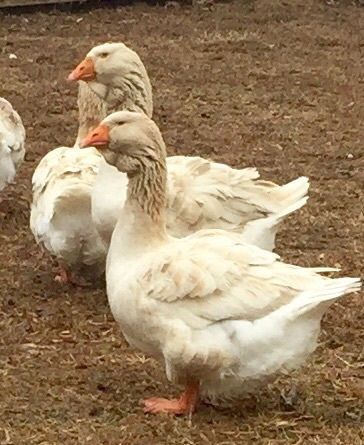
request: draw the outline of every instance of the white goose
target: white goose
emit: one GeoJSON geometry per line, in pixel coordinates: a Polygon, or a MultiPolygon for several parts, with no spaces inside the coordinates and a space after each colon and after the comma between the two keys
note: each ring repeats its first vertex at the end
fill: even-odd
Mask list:
{"type": "MultiPolygon", "coordinates": [[[[58,147],[45,155],[41,160],[35,170],[32,179],[33,198],[31,207],[30,222],[30,227],[36,241],[57,258],[59,265],[59,273],[55,276],[56,281],[63,284],[68,283],[79,285],[88,285],[98,280],[102,275],[104,271],[107,247],[102,240],[92,219],[91,204],[91,195],[99,170],[100,165],[105,163],[103,157],[92,147],[82,151],[78,148],[64,147],[58,147]]],[[[79,111],[79,137],[84,137],[90,129],[95,127],[105,113],[104,105],[94,98],[95,94],[84,84],[83,94],[80,85],[80,96],[78,101],[79,111]]]]}
{"type": "MultiPolygon", "coordinates": [[[[279,186],[271,182],[259,180],[259,174],[255,168],[237,169],[198,157],[173,156],[167,158],[168,181],[167,212],[167,225],[169,233],[177,237],[184,236],[203,228],[217,228],[237,232],[241,232],[249,222],[249,232],[254,233],[256,226],[262,234],[262,226],[266,227],[263,237],[255,238],[256,243],[261,247],[272,250],[278,226],[282,219],[305,204],[309,183],[307,178],[302,177],[283,186],[279,186]]],[[[153,108],[151,84],[145,68],[137,53],[121,43],[108,43],[94,47],[69,76],[69,80],[81,80],[79,91],[80,126],[92,122],[92,112],[86,111],[82,104],[87,102],[88,110],[93,109],[99,118],[109,108],[125,109],[143,112],[151,118],[153,108]]],[[[118,219],[119,210],[125,201],[127,181],[126,176],[110,165],[103,162],[92,195],[92,209],[93,219],[106,245],[109,244],[112,232],[118,219]]],[[[80,130],[76,145],[85,132],[80,130]]]]}
{"type": "MultiPolygon", "coordinates": [[[[75,149],[60,147],[50,152],[41,160],[33,175],[33,200],[31,211],[30,226],[36,240],[58,259],[61,268],[56,280],[62,283],[87,284],[103,274],[105,256],[118,215],[118,209],[125,203],[128,177],[109,164],[92,148],[81,152],[77,147],[78,141],[106,115],[106,110],[112,106],[140,110],[148,115],[152,114],[152,92],[150,82],[144,67],[138,55],[123,44],[106,45],[107,51],[114,50],[113,59],[122,62],[116,65],[116,78],[122,81],[122,87],[110,89],[103,84],[92,82],[92,90],[86,82],[80,81],[78,102],[79,110],[79,130],[75,149]]],[[[167,158],[168,172],[168,200],[167,225],[169,232],[175,236],[183,236],[202,228],[221,228],[238,232],[244,230],[252,241],[265,248],[272,249],[278,225],[283,218],[304,205],[307,199],[308,178],[300,178],[284,186],[278,186],[272,183],[258,180],[259,174],[255,169],[236,170],[225,165],[211,162],[198,157],[175,156],[167,158]]],[[[83,79],[89,81],[93,74],[87,71],[92,64],[86,62],[86,68],[81,66],[69,77],[76,79],[81,71],[83,79]]],[[[108,54],[103,54],[101,46],[94,57],[111,61],[108,54]]],[[[102,81],[108,82],[109,63],[102,81]]]]}
{"type": "Polygon", "coordinates": [[[30,226],[36,241],[40,244],[58,260],[60,270],[55,280],[61,283],[71,283],[81,285],[88,285],[100,278],[104,270],[106,252],[106,248],[100,237],[96,228],[92,221],[91,210],[91,193],[102,158],[94,148],[89,148],[83,152],[79,149],[67,147],[59,147],[46,154],[35,169],[32,179],[33,200],[31,205],[30,226]]]}
{"type": "Polygon", "coordinates": [[[17,171],[24,159],[25,153],[25,130],[21,119],[17,112],[13,108],[11,104],[4,98],[0,98],[0,191],[4,189],[9,183],[13,182],[17,171]]]}
{"type": "Polygon", "coordinates": [[[322,315],[334,300],[360,288],[360,279],[354,278],[333,279],[321,276],[318,272],[332,270],[323,268],[305,268],[283,263],[277,255],[246,243],[241,235],[220,230],[204,230],[182,239],[171,238],[166,232],[166,173],[165,146],[158,128],[145,114],[122,111],[109,116],[82,142],[82,146],[97,145],[108,162],[127,174],[129,179],[126,204],[119,211],[119,220],[113,233],[106,266],[107,293],[112,312],[128,342],[133,346],[164,361],[168,379],[186,386],[180,399],[171,400],[156,398],[145,400],[145,412],[166,412],[180,414],[191,413],[195,408],[200,394],[224,396],[238,393],[252,382],[259,381],[281,370],[296,367],[315,349],[322,315]]]}

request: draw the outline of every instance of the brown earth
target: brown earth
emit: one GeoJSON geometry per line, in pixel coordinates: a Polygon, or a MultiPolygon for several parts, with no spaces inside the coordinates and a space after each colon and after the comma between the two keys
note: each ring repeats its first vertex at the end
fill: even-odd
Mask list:
{"type": "Polygon", "coordinates": [[[0,95],[9,99],[23,117],[28,137],[28,154],[15,186],[8,188],[3,195],[7,201],[0,206],[1,319],[0,350],[0,443],[9,445],[34,444],[186,445],[199,444],[338,444],[356,445],[363,444],[363,343],[364,307],[362,295],[349,296],[333,306],[324,319],[320,346],[306,367],[260,391],[255,398],[242,400],[227,408],[202,407],[190,423],[184,418],[144,416],[138,403],[141,398],[158,394],[175,394],[180,389],[167,384],[162,366],[127,347],[110,315],[104,290],[79,290],[54,284],[50,259],[41,255],[28,228],[31,174],[42,155],[55,146],[74,143],[76,131],[76,87],[65,82],[68,71],[92,45],[108,40],[124,41],[139,52],[148,69],[154,86],[156,118],[162,129],[171,153],[200,154],[238,167],[257,166],[263,177],[282,183],[305,174],[312,182],[309,204],[289,220],[280,235],[278,252],[286,259],[300,265],[341,266],[343,275],[360,276],[364,259],[363,230],[363,151],[364,89],[363,70],[364,8],[353,2],[258,0],[216,4],[205,2],[191,8],[171,2],[168,7],[137,4],[118,8],[18,11],[12,15],[0,15],[0,95]],[[297,387],[297,398],[281,397],[290,387],[297,387]],[[18,59],[8,59],[13,52],[18,59]]]}

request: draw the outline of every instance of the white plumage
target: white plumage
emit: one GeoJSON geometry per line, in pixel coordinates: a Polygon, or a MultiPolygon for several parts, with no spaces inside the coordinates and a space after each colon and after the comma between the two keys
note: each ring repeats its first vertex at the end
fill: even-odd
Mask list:
{"type": "MultiPolygon", "coordinates": [[[[273,250],[275,237],[279,224],[285,217],[305,204],[309,185],[308,178],[302,177],[283,186],[259,179],[259,172],[254,168],[234,169],[226,165],[210,161],[200,157],[172,156],[167,158],[168,181],[167,222],[168,231],[174,236],[181,237],[203,228],[217,228],[239,232],[245,231],[245,225],[250,222],[249,231],[259,246],[273,250]]],[[[107,43],[93,48],[88,54],[86,58],[71,75],[71,79],[82,79],[86,75],[90,91],[87,92],[85,83],[81,82],[79,91],[80,125],[85,122],[84,113],[91,122],[90,109],[94,109],[97,116],[108,108],[126,109],[143,112],[150,117],[153,109],[152,90],[149,78],[143,63],[135,52],[122,43],[107,43]],[[84,103],[89,104],[86,111],[84,103]]],[[[119,214],[119,210],[125,201],[127,181],[126,176],[105,162],[101,167],[92,194],[92,210],[93,220],[106,245],[108,245],[119,214]]],[[[85,132],[80,130],[79,135],[85,132]]]]}
{"type": "Polygon", "coordinates": [[[7,184],[13,182],[17,171],[24,159],[25,153],[25,130],[21,118],[8,101],[3,98],[0,98],[0,191],[4,189],[7,184]]]}
{"type": "MultiPolygon", "coordinates": [[[[129,176],[127,202],[120,211],[119,219],[113,234],[107,260],[106,274],[108,298],[112,312],[128,342],[133,346],[162,360],[165,365],[167,377],[174,382],[185,384],[187,389],[180,399],[172,401],[155,398],[145,401],[145,409],[149,412],[169,411],[176,413],[188,413],[195,407],[198,388],[203,395],[211,397],[234,396],[280,371],[298,367],[316,347],[321,318],[328,307],[335,299],[360,289],[360,279],[352,278],[330,279],[319,274],[335,270],[328,268],[305,268],[284,263],[277,255],[248,243],[245,235],[219,230],[202,230],[182,239],[170,237],[165,230],[164,200],[166,180],[164,143],[156,125],[142,113],[124,112],[111,114],[103,122],[103,130],[108,136],[108,148],[99,149],[103,154],[129,176]]],[[[86,141],[97,145],[101,130],[96,129],[86,141]]]]}
{"type": "MultiPolygon", "coordinates": [[[[275,246],[275,238],[279,224],[284,218],[300,208],[308,201],[307,193],[310,181],[304,176],[283,186],[279,186],[270,182],[258,180],[259,174],[256,169],[235,170],[223,164],[208,161],[199,157],[172,156],[167,158],[168,184],[166,221],[168,232],[175,237],[182,237],[201,229],[215,228],[244,233],[253,239],[252,243],[269,250],[273,250],[275,246]]],[[[125,204],[128,180],[127,176],[106,162],[102,162],[92,193],[92,218],[106,246],[109,245],[111,237],[120,213],[120,208],[125,204]]]]}
{"type": "Polygon", "coordinates": [[[68,272],[75,272],[91,281],[100,277],[104,269],[106,249],[92,221],[91,214],[91,192],[98,171],[98,167],[102,158],[96,150],[92,148],[84,150],[66,147],[59,147],[48,153],[39,163],[32,177],[33,197],[30,219],[30,227],[38,243],[42,244],[47,250],[59,260],[61,266],[68,272]]]}
{"type": "MultiPolygon", "coordinates": [[[[135,347],[164,361],[168,378],[173,382],[185,384],[191,379],[200,381],[202,394],[211,398],[237,396],[255,384],[283,370],[290,370],[302,364],[316,348],[322,315],[334,300],[360,288],[360,279],[330,279],[317,274],[325,269],[303,268],[283,263],[278,256],[245,243],[244,236],[216,231],[202,231],[181,240],[166,239],[149,249],[146,243],[138,243],[133,229],[120,222],[115,230],[107,262],[107,291],[111,310],[129,343],[135,347]],[[123,252],[121,256],[119,240],[122,240],[123,252]]],[[[147,223],[139,217],[134,223],[148,228],[147,223]]]]}
{"type": "MultiPolygon", "coordinates": [[[[88,276],[99,277],[105,268],[103,262],[117,220],[119,211],[126,199],[127,176],[106,163],[92,147],[86,152],[79,152],[78,145],[80,140],[106,113],[107,108],[111,106],[140,110],[150,116],[153,108],[151,85],[144,66],[136,53],[122,44],[105,45],[115,50],[114,57],[116,65],[113,69],[116,80],[122,82],[120,87],[110,88],[99,82],[91,82],[91,88],[84,82],[80,82],[78,103],[79,109],[79,130],[74,150],[64,147],[58,148],[47,154],[36,168],[33,178],[33,200],[31,212],[31,229],[37,241],[59,260],[64,272],[88,270],[88,276]]],[[[283,218],[305,204],[309,183],[307,178],[300,178],[282,187],[269,182],[258,180],[259,174],[255,169],[238,170],[197,157],[174,156],[167,159],[169,176],[167,226],[170,233],[177,237],[186,235],[202,228],[220,228],[240,232],[249,221],[249,233],[261,247],[272,249],[278,225],[283,218]]],[[[109,78],[107,74],[102,78],[106,83],[109,78]]],[[[65,275],[61,281],[68,281],[65,275]]]]}

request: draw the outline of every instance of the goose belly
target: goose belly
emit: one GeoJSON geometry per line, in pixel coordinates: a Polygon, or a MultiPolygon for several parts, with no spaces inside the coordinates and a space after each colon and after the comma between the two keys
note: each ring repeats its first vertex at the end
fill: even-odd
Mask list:
{"type": "Polygon", "coordinates": [[[251,392],[275,378],[280,373],[285,373],[302,365],[311,353],[315,350],[320,329],[320,317],[302,317],[277,323],[275,317],[267,316],[254,322],[242,321],[228,321],[223,324],[225,339],[230,345],[234,358],[228,367],[221,367],[219,371],[203,382],[202,388],[204,393],[212,398],[222,396],[237,396],[241,394],[251,392]]]}
{"type": "MultiPolygon", "coordinates": [[[[124,336],[128,343],[133,347],[145,353],[156,357],[160,355],[159,344],[155,336],[151,333],[155,330],[154,323],[154,318],[149,309],[142,302],[143,299],[137,281],[137,276],[133,272],[137,266],[136,262],[119,259],[111,264],[107,262],[106,271],[107,293],[110,309],[114,318],[119,325],[124,336]]],[[[109,250],[108,259],[110,254],[109,250]]]]}

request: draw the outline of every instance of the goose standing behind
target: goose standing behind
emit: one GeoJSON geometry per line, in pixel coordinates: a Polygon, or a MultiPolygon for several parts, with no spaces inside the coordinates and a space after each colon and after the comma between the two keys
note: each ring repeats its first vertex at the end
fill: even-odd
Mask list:
{"type": "MultiPolygon", "coordinates": [[[[275,237],[279,224],[285,217],[305,204],[309,185],[308,178],[302,177],[283,186],[279,186],[271,182],[259,180],[259,174],[255,168],[237,169],[198,157],[173,156],[167,158],[168,181],[167,214],[167,225],[169,233],[177,237],[184,236],[204,228],[218,228],[241,233],[246,228],[253,236],[256,231],[261,235],[265,227],[264,236],[253,237],[259,246],[270,250],[274,248],[275,237]]],[[[84,123],[82,103],[85,96],[94,102],[92,107],[101,113],[107,109],[123,109],[143,112],[151,118],[153,109],[151,84],[146,70],[139,56],[132,50],[122,43],[107,43],[93,48],[69,76],[69,80],[82,80],[79,87],[80,123],[84,123]],[[94,94],[86,94],[85,81],[94,94]]],[[[119,210],[125,201],[127,181],[126,175],[106,163],[102,163],[92,195],[92,210],[93,220],[106,245],[110,243],[111,235],[118,219],[119,210]]]]}
{"type": "Polygon", "coordinates": [[[46,154],[42,159],[34,172],[32,179],[33,198],[31,207],[30,222],[30,227],[36,240],[40,244],[58,260],[60,270],[55,280],[61,283],[71,283],[79,285],[88,285],[100,278],[104,270],[106,248],[99,235],[91,217],[91,193],[98,171],[99,165],[102,159],[98,152],[93,148],[89,148],[83,152],[81,150],[69,147],[59,147],[46,154]]]}
{"type": "Polygon", "coordinates": [[[111,310],[128,342],[133,346],[164,361],[168,379],[186,386],[180,399],[151,398],[144,401],[145,411],[153,413],[164,412],[187,415],[195,409],[200,395],[225,396],[241,392],[249,383],[259,381],[283,369],[290,369],[301,364],[316,347],[321,318],[329,305],[336,299],[360,288],[360,280],[356,278],[333,279],[321,276],[318,272],[332,270],[323,268],[305,268],[283,263],[277,255],[246,243],[243,236],[220,230],[204,230],[182,239],[171,238],[166,232],[166,178],[165,145],[157,127],[145,114],[122,111],[109,116],[83,141],[82,146],[97,145],[107,160],[129,176],[126,204],[119,211],[119,220],[113,233],[106,266],[107,293],[111,310]]]}
{"type": "MultiPolygon", "coordinates": [[[[55,276],[56,281],[63,284],[70,283],[83,286],[91,284],[98,280],[104,272],[106,253],[106,247],[100,236],[92,219],[91,202],[92,190],[99,171],[100,164],[104,163],[102,156],[92,147],[85,151],[69,147],[59,147],[47,153],[41,160],[35,170],[32,179],[33,198],[31,207],[30,228],[38,244],[42,245],[50,254],[56,257],[59,264],[59,273],[55,276]]],[[[104,105],[94,99],[95,94],[82,82],[84,87],[78,101],[79,111],[79,120],[78,139],[84,137],[90,129],[95,127],[105,113],[104,105]]]]}
{"type": "Polygon", "coordinates": [[[25,153],[25,130],[21,119],[17,112],[13,108],[11,104],[4,98],[0,98],[0,192],[10,183],[13,182],[17,171],[24,159],[25,153]]]}
{"type": "MultiPolygon", "coordinates": [[[[78,102],[79,110],[79,129],[74,151],[68,147],[60,147],[50,152],[41,160],[33,175],[33,199],[31,210],[30,226],[36,240],[58,259],[61,268],[56,280],[62,283],[87,284],[103,274],[106,253],[117,218],[119,209],[126,200],[127,176],[109,164],[92,148],[82,152],[77,148],[79,140],[105,116],[106,110],[112,106],[142,111],[147,115],[151,115],[153,110],[151,85],[143,64],[137,54],[122,44],[115,47],[117,60],[121,49],[125,59],[121,65],[116,67],[117,77],[121,74],[124,81],[123,88],[109,90],[104,84],[97,84],[91,89],[86,82],[80,81],[78,102]]],[[[169,186],[167,220],[168,231],[175,236],[183,236],[201,228],[222,228],[240,232],[246,224],[246,232],[257,244],[273,249],[275,233],[280,222],[284,217],[304,205],[307,198],[308,178],[300,178],[282,187],[256,179],[260,176],[255,169],[236,170],[222,164],[213,163],[198,157],[183,157],[175,156],[167,158],[169,186]]],[[[87,66],[83,72],[84,80],[90,80],[93,74],[87,75],[87,66]]]]}

